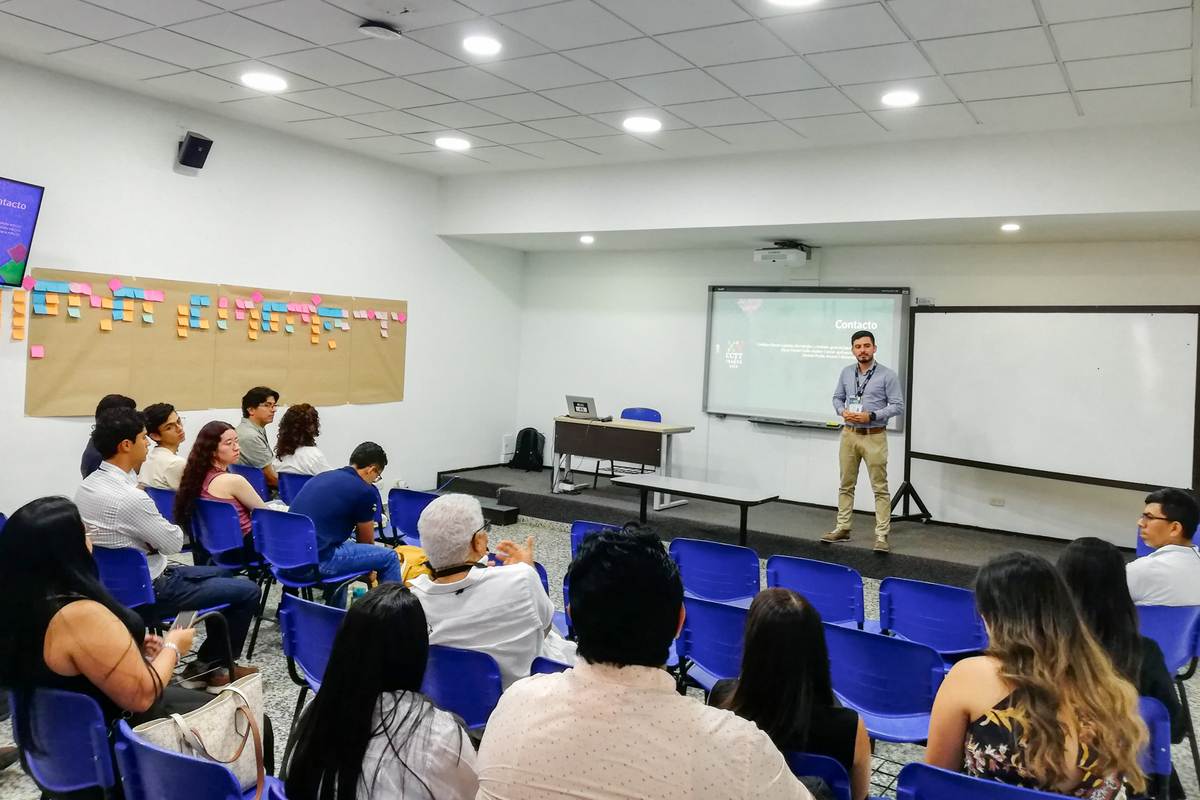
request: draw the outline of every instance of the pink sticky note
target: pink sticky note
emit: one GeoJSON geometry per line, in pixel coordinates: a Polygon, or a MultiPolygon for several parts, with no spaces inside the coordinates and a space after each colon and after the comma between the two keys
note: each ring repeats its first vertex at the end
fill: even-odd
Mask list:
{"type": "Polygon", "coordinates": [[[100,308],[102,303],[102,298],[98,295],[90,295],[90,306],[93,308],[100,308]]]}
{"type": "Polygon", "coordinates": [[[301,313],[300,315],[302,323],[310,323],[310,314],[306,313],[301,313]]]}
{"type": "Polygon", "coordinates": [[[311,296],[312,303],[316,305],[320,305],[322,301],[322,296],[315,294],[311,296]]]}
{"type": "Polygon", "coordinates": [[[395,321],[399,321],[399,313],[397,312],[392,312],[392,320],[395,321]]]}
{"type": "Polygon", "coordinates": [[[402,323],[406,322],[407,316],[405,313],[399,313],[397,316],[397,321],[402,323]]]}
{"type": "Polygon", "coordinates": [[[368,310],[366,313],[366,318],[372,320],[376,319],[376,314],[374,310],[368,310]]]}
{"type": "Polygon", "coordinates": [[[27,291],[32,290],[35,284],[35,280],[30,276],[27,275],[23,278],[21,286],[27,291]]]}
{"type": "Polygon", "coordinates": [[[30,359],[43,359],[45,356],[45,347],[42,345],[31,345],[30,350],[30,359]]]}
{"type": "Polygon", "coordinates": [[[259,291],[255,291],[252,295],[251,298],[254,303],[258,303],[262,302],[263,298],[263,294],[259,291]]]}
{"type": "Polygon", "coordinates": [[[91,284],[86,282],[78,284],[81,286],[79,294],[92,295],[93,291],[91,284]]]}
{"type": "Polygon", "coordinates": [[[164,302],[164,293],[160,290],[147,290],[144,295],[144,300],[151,302],[164,302]]]}
{"type": "Polygon", "coordinates": [[[72,281],[69,285],[69,291],[74,294],[81,293],[81,284],[72,281]]]}
{"type": "Polygon", "coordinates": [[[107,284],[109,289],[114,292],[121,288],[123,284],[118,278],[113,278],[107,284]]]}
{"type": "Polygon", "coordinates": [[[218,300],[218,308],[228,308],[228,298],[224,297],[220,297],[218,300]]]}
{"type": "Polygon", "coordinates": [[[246,312],[240,308],[235,310],[235,318],[238,320],[246,320],[246,312]]]}

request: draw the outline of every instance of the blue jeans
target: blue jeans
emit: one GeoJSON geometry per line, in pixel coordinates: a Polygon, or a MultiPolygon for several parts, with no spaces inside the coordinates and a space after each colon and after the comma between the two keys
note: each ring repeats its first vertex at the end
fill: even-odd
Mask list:
{"type": "MultiPolygon", "coordinates": [[[[347,541],[339,545],[320,562],[319,570],[323,578],[360,572],[376,571],[380,582],[399,582],[401,578],[401,568],[398,556],[392,548],[347,541]]],[[[344,606],[345,588],[340,587],[335,597],[328,601],[332,605],[344,606]]]]}
{"type": "MultiPolygon", "coordinates": [[[[176,615],[183,610],[199,610],[227,603],[230,607],[221,611],[228,625],[230,644],[233,658],[238,659],[252,621],[257,612],[260,598],[258,587],[250,579],[234,577],[226,570],[211,566],[170,565],[153,583],[157,601],[153,607],[144,610],[143,617],[151,625],[149,617],[158,618],[176,615]]],[[[219,637],[210,635],[200,647],[196,658],[202,663],[214,662],[222,657],[219,637]]]]}

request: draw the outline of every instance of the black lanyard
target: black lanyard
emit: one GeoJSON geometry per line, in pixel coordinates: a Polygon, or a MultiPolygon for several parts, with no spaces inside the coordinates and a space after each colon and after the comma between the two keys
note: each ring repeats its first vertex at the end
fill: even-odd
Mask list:
{"type": "Polygon", "coordinates": [[[878,365],[876,364],[866,373],[866,377],[861,386],[859,386],[857,368],[854,376],[856,391],[855,397],[862,398],[866,388],[874,374],[878,365]]]}

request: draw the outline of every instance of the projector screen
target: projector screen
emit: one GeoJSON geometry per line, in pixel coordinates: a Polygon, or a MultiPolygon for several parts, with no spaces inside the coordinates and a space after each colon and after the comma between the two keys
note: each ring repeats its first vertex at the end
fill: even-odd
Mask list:
{"type": "Polygon", "coordinates": [[[912,396],[908,407],[911,457],[1137,490],[1163,486],[1192,487],[1195,468],[1197,401],[1196,391],[1199,312],[1194,309],[1164,308],[919,308],[913,315],[912,396]]]}
{"type": "MultiPolygon", "coordinates": [[[[704,411],[708,412],[822,426],[841,424],[832,408],[832,396],[842,369],[853,362],[850,337],[858,329],[870,330],[876,336],[876,360],[900,373],[900,383],[904,386],[909,290],[905,288],[845,288],[710,286],[704,411]]],[[[901,418],[893,418],[887,426],[897,430],[901,418]]]]}

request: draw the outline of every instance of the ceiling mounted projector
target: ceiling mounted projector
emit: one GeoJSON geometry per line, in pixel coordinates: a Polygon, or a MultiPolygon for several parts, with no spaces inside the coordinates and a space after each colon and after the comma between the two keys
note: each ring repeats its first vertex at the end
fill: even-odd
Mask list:
{"type": "Polygon", "coordinates": [[[395,27],[387,23],[374,21],[366,21],[359,25],[358,30],[364,35],[379,39],[390,40],[395,40],[403,38],[401,32],[395,27]]]}
{"type": "Polygon", "coordinates": [[[754,262],[759,263],[802,263],[812,260],[812,247],[796,240],[780,240],[773,243],[775,247],[756,249],[754,253],[754,262]]]}

